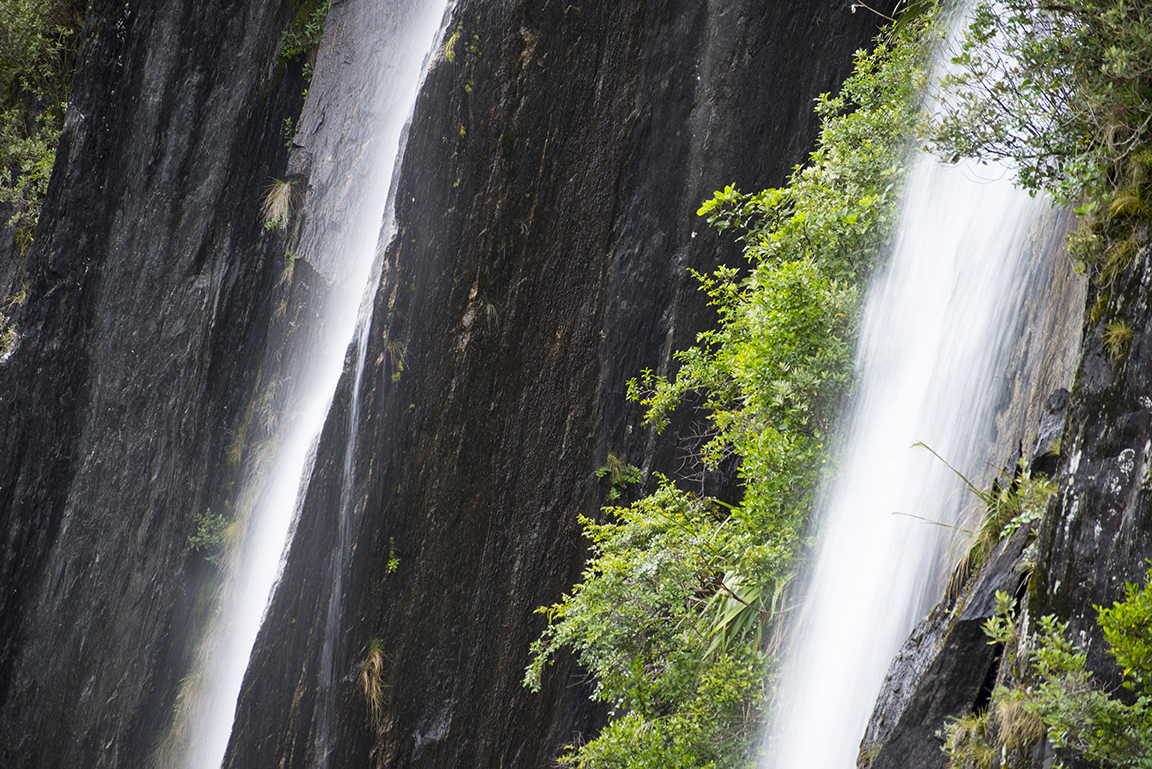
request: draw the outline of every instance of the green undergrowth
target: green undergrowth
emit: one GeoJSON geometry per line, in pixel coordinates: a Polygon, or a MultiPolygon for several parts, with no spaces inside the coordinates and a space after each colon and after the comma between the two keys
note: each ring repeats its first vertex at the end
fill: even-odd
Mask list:
{"type": "Polygon", "coordinates": [[[719,316],[716,329],[698,335],[696,346],[675,354],[680,370],[669,379],[647,371],[629,385],[629,397],[647,407],[647,422],[660,429],[690,393],[702,399],[711,428],[701,461],[712,469],[735,455],[745,491],[739,505],[729,506],[659,478],[657,491],[631,505],[607,509],[605,522],[581,518],[592,552],[580,584],[553,606],[540,608],[549,623],[533,647],[525,684],[539,690],[555,655],[567,647],[595,677],[595,699],[611,706],[611,720],[594,740],[570,746],[559,761],[572,767],[739,767],[753,765],[771,698],[781,630],[787,615],[787,588],[809,543],[804,533],[820,477],[831,461],[831,434],[852,384],[852,361],[863,285],[887,252],[908,153],[908,138],[917,120],[933,12],[909,20],[878,38],[874,50],[857,52],[854,71],[837,96],[825,95],[816,102],[823,123],[818,145],[805,166],[796,168],[787,187],[749,194],[728,187],[703,204],[698,214],[743,243],[749,266],[697,276],[719,316]]]}
{"type": "Polygon", "coordinates": [[[997,687],[987,709],[948,722],[941,733],[950,769],[1003,769],[1029,766],[1030,750],[1044,738],[1057,747],[1113,768],[1146,769],[1152,766],[1152,570],[1141,585],[1126,583],[1124,598],[1109,607],[1094,606],[1107,650],[1119,671],[1120,689],[1110,690],[1087,668],[1087,650],[1073,639],[1067,624],[1050,615],[1039,618],[1029,648],[1023,649],[1014,599],[1003,593],[997,594],[997,614],[984,628],[992,644],[1004,644],[1016,664],[1009,684],[997,687]]]}
{"type": "Polygon", "coordinates": [[[281,34],[279,54],[285,61],[302,58],[317,47],[321,41],[331,3],[327,0],[301,0],[295,4],[292,19],[288,27],[281,34]]]}
{"type": "Polygon", "coordinates": [[[76,61],[86,6],[84,0],[5,0],[0,5],[0,207],[6,218],[0,225],[14,228],[17,252],[22,255],[30,245],[50,176],[76,61]]]}

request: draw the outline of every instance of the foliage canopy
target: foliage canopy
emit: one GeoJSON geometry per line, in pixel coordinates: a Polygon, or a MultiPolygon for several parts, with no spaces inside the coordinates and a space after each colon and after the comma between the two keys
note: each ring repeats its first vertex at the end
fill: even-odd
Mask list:
{"type": "Polygon", "coordinates": [[[1096,195],[1122,177],[1124,162],[1148,145],[1152,132],[1152,8],[1147,0],[1071,0],[1046,4],[1033,0],[983,0],[978,3],[964,41],[953,62],[954,68],[940,85],[944,116],[929,126],[930,141],[944,156],[1001,157],[1014,160],[1022,185],[1033,190],[1046,189],[1063,201],[1073,202],[1083,194],[1096,195]]]}
{"type": "Polygon", "coordinates": [[[25,249],[30,242],[50,176],[76,60],[86,4],[83,0],[5,0],[0,6],[0,204],[7,207],[7,220],[0,224],[15,227],[19,244],[25,249]]]}

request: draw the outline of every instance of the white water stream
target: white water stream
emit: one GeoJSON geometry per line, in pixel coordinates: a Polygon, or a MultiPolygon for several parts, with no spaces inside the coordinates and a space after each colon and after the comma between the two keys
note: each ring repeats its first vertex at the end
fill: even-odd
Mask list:
{"type": "MultiPolygon", "coordinates": [[[[325,177],[330,195],[342,196],[336,207],[340,215],[303,234],[298,253],[330,280],[330,291],[315,348],[305,354],[298,371],[287,374],[307,382],[298,389],[299,412],[291,416],[272,467],[247,522],[242,544],[230,552],[221,608],[199,654],[202,663],[194,686],[185,693],[184,723],[178,725],[187,746],[182,764],[189,769],[218,769],[224,759],[244,673],[290,541],[292,524],[311,470],[311,458],[344,366],[345,352],[369,308],[377,271],[377,243],[391,231],[390,191],[404,133],[431,50],[446,17],[447,0],[346,0],[345,7],[332,7],[317,70],[318,83],[325,63],[336,71],[328,76],[329,90],[342,89],[354,96],[355,115],[326,115],[321,104],[318,121],[374,121],[368,130],[335,130],[314,152],[313,178],[325,177]],[[341,61],[352,62],[357,56],[372,58],[365,82],[351,81],[340,71],[341,61]],[[371,40],[355,25],[367,17],[381,39],[371,40]]],[[[326,645],[324,674],[330,687],[333,675],[331,655],[326,645]]],[[[328,747],[326,727],[318,738],[321,761],[325,760],[328,747]]],[[[334,579],[340,580],[342,553],[338,553],[334,579]]],[[[321,88],[313,88],[309,98],[320,98],[321,88]]],[[[323,680],[321,700],[327,702],[323,680]]]]}
{"type": "Polygon", "coordinates": [[[943,583],[959,556],[956,531],[910,517],[919,516],[957,526],[973,501],[956,475],[928,451],[912,445],[923,442],[979,486],[994,470],[984,465],[1002,357],[1029,276],[1024,244],[1051,204],[1014,189],[1007,173],[994,167],[942,165],[924,154],[916,160],[907,184],[895,248],[888,270],[876,280],[867,303],[858,359],[861,387],[845,433],[842,471],[821,505],[818,547],[808,582],[810,587],[793,639],[780,692],[780,711],[767,745],[768,765],[777,769],[853,769],[859,746],[889,664],[913,627],[942,595],[943,583]]]}

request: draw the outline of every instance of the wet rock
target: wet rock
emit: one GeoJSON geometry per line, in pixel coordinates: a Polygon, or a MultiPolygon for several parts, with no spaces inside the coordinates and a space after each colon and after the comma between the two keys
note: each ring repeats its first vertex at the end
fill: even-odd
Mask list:
{"type": "Polygon", "coordinates": [[[238,470],[226,461],[229,444],[245,419],[268,335],[278,244],[261,227],[259,204],[268,176],[281,174],[287,155],[279,134],[284,117],[299,110],[303,85],[299,70],[276,65],[275,51],[288,9],[280,4],[227,1],[134,3],[97,0],[91,4],[70,105],[40,223],[24,269],[30,292],[19,317],[21,345],[0,367],[0,753],[4,767],[142,767],[169,720],[179,680],[188,670],[189,639],[204,618],[197,613],[202,590],[211,593],[212,569],[187,545],[198,513],[228,510],[238,470]]]}
{"type": "Polygon", "coordinates": [[[1064,431],[1070,400],[1070,393],[1067,389],[1061,388],[1051,395],[1045,405],[1032,452],[1033,460],[1032,467],[1033,471],[1050,475],[1056,470],[1059,458],[1059,450],[1064,431]]]}
{"type": "MultiPolygon", "coordinates": [[[[360,422],[349,427],[343,405],[330,415],[291,552],[241,694],[227,766],[312,766],[325,711],[331,708],[329,765],[534,767],[547,765],[563,745],[594,734],[604,715],[589,706],[587,677],[567,659],[555,664],[539,696],[520,686],[530,646],[545,624],[534,608],[552,603],[579,578],[585,552],[576,515],[598,516],[602,502],[595,473],[610,449],[630,464],[675,475],[697,434],[688,411],[660,438],[642,425],[642,411],[624,401],[624,383],[645,368],[672,373],[671,351],[687,346],[714,318],[687,267],[705,271],[740,260],[737,245],[718,238],[694,215],[702,200],[729,183],[749,191],[779,184],[811,148],[816,126],[810,101],[849,73],[851,52],[869,40],[876,20],[829,1],[790,4],[677,2],[522,3],[463,0],[448,26],[457,45],[434,64],[417,103],[397,189],[397,236],[386,247],[361,384],[360,422]],[[339,474],[351,430],[356,435],[353,551],[338,563],[335,536],[339,474]],[[374,638],[387,660],[380,727],[373,726],[355,677],[374,638]],[[337,682],[329,695],[319,685],[333,568],[345,575],[334,655],[337,682]]],[[[346,404],[353,388],[346,374],[336,402],[346,404]]]]}
{"type": "Polygon", "coordinates": [[[947,762],[940,733],[948,718],[961,717],[988,703],[1003,648],[991,645],[982,627],[995,613],[997,591],[1017,594],[1028,569],[1021,556],[1034,534],[1029,530],[1021,530],[998,547],[992,557],[958,600],[941,603],[917,626],[891,665],[861,744],[858,766],[862,769],[944,768],[947,762]]]}

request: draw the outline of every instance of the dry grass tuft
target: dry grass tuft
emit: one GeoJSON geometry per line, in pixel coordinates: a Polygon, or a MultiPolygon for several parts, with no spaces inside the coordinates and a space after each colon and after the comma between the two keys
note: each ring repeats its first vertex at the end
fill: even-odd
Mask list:
{"type": "Polygon", "coordinates": [[[273,179],[268,188],[261,209],[266,229],[286,229],[291,214],[293,189],[291,181],[273,179]]]}
{"type": "Polygon", "coordinates": [[[1112,363],[1116,363],[1126,355],[1133,334],[1132,330],[1125,320],[1117,319],[1104,324],[1102,335],[1102,344],[1112,363]]]}
{"type": "Polygon", "coordinates": [[[1117,191],[1109,206],[1109,218],[1113,220],[1123,218],[1146,218],[1149,214],[1149,208],[1142,198],[1141,189],[1138,185],[1132,185],[1117,191]]]}
{"type": "Polygon", "coordinates": [[[1134,239],[1130,238],[1113,244],[1104,254],[1104,260],[1100,272],[1099,285],[1104,286],[1110,286],[1120,274],[1130,267],[1139,251],[1139,245],[1134,239]]]}
{"type": "Polygon", "coordinates": [[[1027,707],[1023,699],[1019,697],[997,698],[993,709],[998,728],[998,741],[1007,751],[1028,750],[1045,736],[1046,729],[1042,719],[1032,710],[1027,707]]]}
{"type": "Polygon", "coordinates": [[[948,756],[948,769],[997,769],[1000,764],[1000,747],[990,733],[988,711],[982,711],[952,721],[946,725],[944,730],[945,752],[948,756]]]}
{"type": "Polygon", "coordinates": [[[368,708],[371,721],[375,729],[380,730],[383,705],[383,694],[384,686],[382,676],[385,659],[382,649],[382,642],[377,638],[373,638],[369,643],[367,655],[361,666],[360,682],[368,708]]]}

